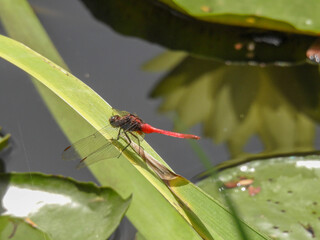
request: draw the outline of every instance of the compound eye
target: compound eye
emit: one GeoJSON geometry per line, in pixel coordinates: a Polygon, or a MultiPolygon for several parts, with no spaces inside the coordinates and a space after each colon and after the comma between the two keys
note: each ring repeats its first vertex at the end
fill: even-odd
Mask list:
{"type": "Polygon", "coordinates": [[[113,115],[115,116],[111,116],[109,120],[109,121],[111,124],[116,122],[117,119],[118,121],[119,117],[118,115],[113,115]]]}

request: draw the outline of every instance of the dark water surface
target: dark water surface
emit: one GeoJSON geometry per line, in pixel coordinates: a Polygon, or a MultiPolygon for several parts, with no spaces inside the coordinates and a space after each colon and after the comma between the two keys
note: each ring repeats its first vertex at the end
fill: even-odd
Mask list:
{"type": "MultiPolygon", "coordinates": [[[[157,127],[169,130],[173,127],[172,118],[157,113],[157,108],[162,101],[148,98],[150,93],[163,74],[159,73],[148,73],[141,70],[141,65],[164,51],[164,48],[135,38],[121,36],[105,25],[95,20],[80,1],[72,0],[65,1],[61,0],[52,1],[46,0],[30,0],[41,22],[51,38],[54,44],[74,75],[87,84],[115,108],[135,113],[147,122],[157,127]]],[[[87,169],[76,170],[76,163],[65,162],[61,160],[61,151],[70,144],[52,117],[26,74],[0,58],[1,83],[0,88],[0,125],[5,133],[12,133],[11,149],[1,156],[5,163],[6,172],[39,172],[69,176],[82,181],[96,181],[87,169]]],[[[154,134],[145,137],[148,142],[177,173],[189,179],[205,170],[197,156],[191,149],[187,141],[154,134]]],[[[225,144],[213,145],[211,139],[202,138],[199,143],[209,157],[213,166],[228,159],[230,157],[225,144]]],[[[258,152],[262,150],[262,143],[254,133],[245,146],[245,150],[252,152],[258,152]]],[[[201,136],[202,132],[201,125],[196,125],[191,132],[201,136]]],[[[122,239],[130,239],[132,230],[122,239]]],[[[0,33],[5,34],[4,29],[0,25],[0,33]]],[[[316,137],[315,146],[319,145],[319,139],[316,137]]],[[[317,127],[314,132],[319,132],[317,127]]],[[[289,132],[287,137],[291,138],[289,132]]],[[[261,120],[265,117],[261,115],[261,120]]],[[[128,221],[124,224],[129,225],[128,221]]]]}

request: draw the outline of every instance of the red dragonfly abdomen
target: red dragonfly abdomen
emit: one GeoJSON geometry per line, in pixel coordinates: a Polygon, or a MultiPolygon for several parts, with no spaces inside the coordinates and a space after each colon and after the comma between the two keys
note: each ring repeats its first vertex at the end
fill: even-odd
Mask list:
{"type": "Polygon", "coordinates": [[[156,128],[151,126],[151,125],[144,123],[142,124],[141,125],[141,131],[146,134],[153,133],[157,133],[166,135],[179,138],[194,139],[200,139],[200,137],[195,135],[189,134],[185,134],[168,131],[156,128]]]}

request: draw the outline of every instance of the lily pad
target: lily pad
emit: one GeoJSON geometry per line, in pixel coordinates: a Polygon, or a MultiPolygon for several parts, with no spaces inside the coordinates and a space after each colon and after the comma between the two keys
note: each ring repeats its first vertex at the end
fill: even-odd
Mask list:
{"type": "MultiPolygon", "coordinates": [[[[88,240],[93,239],[107,239],[119,224],[129,205],[130,199],[123,200],[116,192],[109,188],[104,187],[100,188],[91,183],[79,183],[69,178],[65,178],[60,176],[53,176],[35,173],[15,174],[0,174],[1,204],[1,215],[18,218],[22,219],[33,227],[46,233],[51,239],[68,240],[75,239],[79,240],[84,239],[88,240]]],[[[25,238],[34,239],[31,235],[26,235],[25,238]]]]}
{"type": "MultiPolygon", "coordinates": [[[[195,5],[194,11],[199,11],[206,15],[211,14],[203,11],[201,8],[205,1],[179,1],[180,6],[177,5],[178,1],[174,2],[168,0],[164,1],[169,7],[163,3],[155,0],[126,0],[122,1],[114,0],[81,0],[85,5],[97,19],[107,24],[121,34],[138,37],[154,43],[160,44],[172,50],[180,50],[188,52],[192,54],[199,55],[228,62],[243,62],[253,64],[265,63],[278,64],[279,62],[289,64],[306,61],[306,52],[310,46],[317,38],[314,33],[310,35],[306,34],[289,33],[288,30],[296,30],[295,28],[281,20],[274,19],[270,16],[263,18],[254,15],[249,17],[240,12],[227,12],[231,9],[225,9],[226,13],[215,16],[220,21],[212,22],[208,21],[207,16],[195,19],[196,12],[192,13],[190,9],[195,5]],[[241,23],[246,23],[251,26],[243,27],[241,23]],[[237,25],[229,25],[235,23],[237,25]]],[[[242,2],[237,3],[236,6],[241,5],[241,10],[245,11],[246,7],[254,0],[247,0],[247,5],[242,6],[242,2]]],[[[280,8],[281,14],[278,15],[283,15],[283,11],[293,4],[290,1],[287,6],[280,8]]],[[[279,5],[272,5],[273,14],[277,15],[274,7],[279,5]]],[[[307,22],[311,19],[310,15],[303,21],[307,22]]],[[[253,9],[257,3],[253,3],[249,10],[253,9]]],[[[296,17],[295,15],[290,15],[290,19],[296,17]]],[[[213,1],[206,1],[206,3],[213,3],[213,1]]],[[[303,32],[311,33],[307,29],[303,32]]],[[[312,9],[312,4],[308,5],[312,9]]],[[[319,16],[316,13],[314,17],[319,16]]],[[[317,12],[315,7],[313,10],[317,12]]]]}
{"type": "Polygon", "coordinates": [[[252,0],[243,0],[245,1],[230,0],[226,1],[216,0],[161,0],[165,3],[177,10],[204,21],[217,22],[227,24],[270,29],[293,32],[302,32],[315,35],[319,34],[320,26],[320,19],[317,14],[320,10],[320,3],[316,0],[310,0],[308,3],[298,0],[279,1],[275,0],[266,1],[252,0]]]}
{"type": "Polygon", "coordinates": [[[218,191],[225,191],[229,194],[243,219],[251,225],[268,234],[271,238],[280,240],[284,239],[297,240],[318,239],[320,235],[320,206],[318,189],[320,188],[320,157],[313,155],[302,157],[285,157],[254,161],[223,170],[218,173],[218,178],[223,182],[225,187],[217,189],[215,179],[210,177],[200,182],[199,186],[215,198],[223,201],[218,191]],[[252,184],[246,186],[239,184],[241,178],[254,180],[252,184]],[[238,182],[235,187],[230,187],[232,182],[238,182]]]}
{"type": "Polygon", "coordinates": [[[33,226],[26,220],[19,218],[12,217],[8,216],[1,216],[0,219],[0,239],[21,240],[25,240],[27,236],[31,238],[29,239],[36,240],[49,240],[51,239],[47,234],[43,232],[38,228],[33,226]]]}

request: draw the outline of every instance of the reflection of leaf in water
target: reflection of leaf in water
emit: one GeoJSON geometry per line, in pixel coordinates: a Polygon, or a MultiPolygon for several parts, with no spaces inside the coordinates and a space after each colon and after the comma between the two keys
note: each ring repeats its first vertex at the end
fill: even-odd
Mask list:
{"type": "MultiPolygon", "coordinates": [[[[256,123],[256,131],[259,135],[265,146],[266,150],[280,150],[284,151],[301,150],[311,150],[314,137],[314,122],[302,113],[298,111],[293,107],[291,102],[288,102],[284,96],[274,86],[270,80],[266,78],[262,86],[263,90],[261,92],[255,108],[256,113],[258,117],[256,123]]],[[[278,81],[282,81],[279,77],[278,81]]],[[[291,88],[289,84],[287,88],[291,88]]],[[[275,82],[278,79],[274,79],[275,82]]]]}
{"type": "MultiPolygon", "coordinates": [[[[170,71],[155,88],[152,93],[151,97],[163,97],[164,101],[160,107],[160,111],[176,111],[186,127],[190,127],[201,122],[204,127],[204,135],[213,139],[218,143],[226,142],[234,158],[242,152],[250,137],[258,135],[264,145],[265,150],[274,151],[286,151],[309,150],[313,149],[314,131],[314,123],[309,117],[320,120],[319,103],[320,86],[317,67],[309,65],[302,65],[291,67],[281,67],[267,66],[263,67],[242,65],[244,66],[227,65],[210,60],[187,56],[174,66],[166,66],[170,71]]],[[[161,59],[165,63],[165,59],[161,59]]]]}
{"type": "Polygon", "coordinates": [[[142,66],[142,69],[146,71],[154,72],[163,71],[167,71],[171,70],[178,64],[188,55],[186,52],[174,51],[166,51],[152,59],[142,66]]]}
{"type": "Polygon", "coordinates": [[[165,96],[166,98],[160,109],[162,111],[167,111],[174,110],[178,112],[180,118],[185,119],[184,125],[190,126],[202,121],[207,118],[208,114],[207,109],[211,108],[214,89],[216,89],[219,85],[219,81],[212,81],[212,72],[219,69],[223,64],[202,59],[196,59],[192,57],[186,57],[179,65],[163,78],[163,79],[150,95],[153,97],[165,96]],[[200,104],[202,107],[198,107],[200,104]]]}
{"type": "Polygon", "coordinates": [[[294,105],[297,110],[305,113],[309,116],[317,121],[320,121],[320,89],[319,72],[318,68],[313,65],[302,65],[294,67],[280,69],[282,70],[280,72],[278,68],[269,67],[273,70],[268,73],[273,83],[286,98],[294,105]]]}
{"type": "Polygon", "coordinates": [[[190,86],[193,82],[197,81],[200,77],[209,72],[211,72],[225,65],[223,64],[212,61],[209,61],[205,59],[196,58],[188,56],[183,59],[169,74],[167,74],[153,91],[152,93],[152,97],[157,97],[161,95],[166,95],[175,90],[183,87],[184,88],[190,86]]]}

